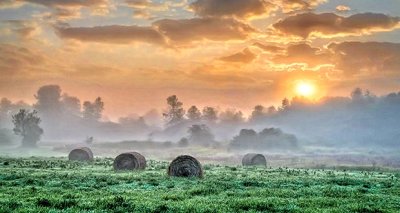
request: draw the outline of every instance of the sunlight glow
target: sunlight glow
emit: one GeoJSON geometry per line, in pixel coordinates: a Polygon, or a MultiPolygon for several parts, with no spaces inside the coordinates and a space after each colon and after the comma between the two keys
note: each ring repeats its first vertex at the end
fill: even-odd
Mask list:
{"type": "Polygon", "coordinates": [[[296,84],[296,89],[295,87],[296,93],[296,94],[302,96],[306,97],[310,97],[314,95],[316,90],[315,85],[309,82],[307,82],[301,81],[296,84]]]}

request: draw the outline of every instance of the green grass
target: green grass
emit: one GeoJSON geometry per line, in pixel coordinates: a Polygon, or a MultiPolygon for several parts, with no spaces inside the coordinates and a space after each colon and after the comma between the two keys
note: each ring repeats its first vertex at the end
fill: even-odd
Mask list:
{"type": "Polygon", "coordinates": [[[112,170],[112,159],[98,159],[94,162],[88,164],[84,163],[70,162],[63,158],[34,158],[18,159],[0,158],[0,212],[184,212],[342,212],[400,212],[400,173],[395,171],[378,172],[368,171],[301,170],[297,169],[275,168],[270,169],[237,167],[216,165],[204,165],[205,175],[203,179],[170,178],[166,174],[168,162],[149,161],[146,171],[117,173],[112,170]]]}

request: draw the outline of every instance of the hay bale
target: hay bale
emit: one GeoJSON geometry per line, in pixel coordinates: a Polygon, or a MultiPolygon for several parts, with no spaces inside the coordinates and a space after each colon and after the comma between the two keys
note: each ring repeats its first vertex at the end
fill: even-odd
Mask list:
{"type": "Polygon", "coordinates": [[[129,152],[127,153],[123,153],[117,156],[115,159],[113,164],[114,170],[120,171],[121,170],[144,170],[146,166],[146,160],[144,156],[136,152],[129,152]]]}
{"type": "Polygon", "coordinates": [[[185,155],[181,155],[183,156],[179,156],[172,161],[169,166],[168,170],[168,174],[169,176],[180,177],[197,177],[202,178],[203,176],[203,172],[202,167],[199,161],[193,157],[191,156],[185,155]]]}
{"type": "Polygon", "coordinates": [[[245,166],[267,166],[267,164],[265,156],[261,154],[251,153],[249,153],[245,155],[242,160],[242,165],[245,166]]]}
{"type": "Polygon", "coordinates": [[[69,154],[69,160],[74,161],[92,161],[93,159],[93,155],[92,151],[88,148],[87,147],[83,147],[81,148],[77,148],[72,150],[69,154]]]}

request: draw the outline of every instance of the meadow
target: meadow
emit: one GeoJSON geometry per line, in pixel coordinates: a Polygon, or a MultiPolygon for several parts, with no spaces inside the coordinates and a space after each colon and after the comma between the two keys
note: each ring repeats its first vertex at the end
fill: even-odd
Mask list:
{"type": "Polygon", "coordinates": [[[203,179],[170,178],[166,174],[169,162],[148,160],[146,171],[128,172],[116,172],[112,170],[113,158],[97,158],[91,163],[70,162],[65,158],[38,158],[4,158],[0,159],[0,212],[400,212],[400,171],[376,168],[372,170],[352,169],[331,170],[321,169],[296,169],[277,167],[269,168],[217,165],[219,164],[205,164],[203,167],[205,174],[203,179]]]}

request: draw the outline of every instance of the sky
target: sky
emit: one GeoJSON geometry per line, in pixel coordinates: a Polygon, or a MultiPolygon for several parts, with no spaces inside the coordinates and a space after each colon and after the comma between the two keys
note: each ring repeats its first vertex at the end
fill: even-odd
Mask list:
{"type": "Polygon", "coordinates": [[[112,119],[131,114],[142,114],[154,108],[162,110],[169,95],[177,95],[187,109],[192,105],[232,108],[248,112],[256,105],[278,105],[284,97],[290,98],[300,94],[316,100],[324,96],[348,96],[351,90],[357,87],[368,89],[379,95],[400,90],[400,1],[396,0],[199,0],[175,0],[169,1],[141,0],[0,0],[0,97],[6,97],[14,101],[23,100],[29,103],[35,102],[34,94],[41,85],[59,84],[64,92],[84,100],[93,100],[100,95],[105,101],[105,114],[112,119]]]}

